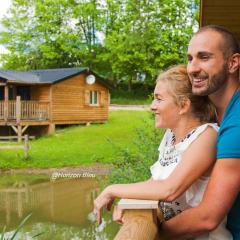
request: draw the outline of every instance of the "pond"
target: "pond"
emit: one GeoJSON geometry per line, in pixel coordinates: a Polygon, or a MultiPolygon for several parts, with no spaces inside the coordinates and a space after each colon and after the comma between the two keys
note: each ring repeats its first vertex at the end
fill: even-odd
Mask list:
{"type": "Polygon", "coordinates": [[[53,240],[78,240],[82,239],[97,240],[104,240],[113,239],[118,230],[118,225],[111,221],[111,213],[104,212],[102,225],[98,226],[94,221],[92,211],[93,201],[99,192],[99,185],[97,179],[88,177],[82,178],[64,178],[55,180],[51,180],[48,175],[0,175],[0,227],[1,231],[6,225],[6,237],[12,236],[14,231],[22,219],[30,213],[33,213],[23,226],[15,239],[24,240],[28,239],[53,240]],[[31,237],[39,233],[44,233],[36,238],[31,237]]]}

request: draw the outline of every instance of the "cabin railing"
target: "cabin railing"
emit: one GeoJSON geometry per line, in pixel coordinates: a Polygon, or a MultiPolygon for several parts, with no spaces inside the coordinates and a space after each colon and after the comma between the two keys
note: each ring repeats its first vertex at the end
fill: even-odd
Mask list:
{"type": "Polygon", "coordinates": [[[21,101],[18,97],[17,100],[0,101],[0,120],[11,121],[15,121],[19,122],[22,120],[26,120],[24,121],[31,120],[42,121],[49,120],[50,114],[50,105],[48,101],[31,101],[33,100],[27,101],[21,101]]]}

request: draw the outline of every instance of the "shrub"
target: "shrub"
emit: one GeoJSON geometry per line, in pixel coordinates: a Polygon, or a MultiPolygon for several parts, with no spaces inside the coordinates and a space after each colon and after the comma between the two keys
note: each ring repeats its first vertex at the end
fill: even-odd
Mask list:
{"type": "Polygon", "coordinates": [[[143,120],[143,126],[136,128],[136,137],[134,141],[135,149],[123,148],[117,146],[112,143],[116,151],[116,155],[113,161],[111,174],[109,176],[109,183],[125,183],[136,182],[148,179],[151,176],[149,168],[156,160],[158,157],[158,150],[157,150],[164,133],[164,130],[160,129],[156,129],[154,126],[152,114],[151,113],[151,118],[143,120]]]}

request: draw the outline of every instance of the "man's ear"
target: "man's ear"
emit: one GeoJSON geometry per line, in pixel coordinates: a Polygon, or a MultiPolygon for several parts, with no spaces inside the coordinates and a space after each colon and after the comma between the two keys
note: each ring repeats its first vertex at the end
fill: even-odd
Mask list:
{"type": "Polygon", "coordinates": [[[229,73],[233,74],[234,72],[235,74],[236,70],[237,72],[240,66],[240,54],[238,53],[233,54],[231,57],[230,57],[228,66],[229,70],[229,73]]]}
{"type": "Polygon", "coordinates": [[[187,98],[185,98],[181,100],[179,104],[180,108],[179,114],[181,115],[187,113],[189,111],[191,103],[189,99],[187,98]]]}

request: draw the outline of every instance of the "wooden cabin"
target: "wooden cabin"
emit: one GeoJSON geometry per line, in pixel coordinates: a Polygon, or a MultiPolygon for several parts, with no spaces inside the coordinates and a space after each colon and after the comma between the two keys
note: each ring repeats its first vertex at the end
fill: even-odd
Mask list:
{"type": "Polygon", "coordinates": [[[26,71],[4,70],[0,70],[0,135],[9,135],[15,133],[21,138],[22,134],[26,132],[36,135],[46,133],[53,133],[56,125],[62,125],[88,123],[97,122],[99,123],[106,122],[108,118],[109,102],[110,95],[109,91],[110,87],[106,81],[92,72],[87,68],[66,68],[62,69],[51,69],[26,71]]]}
{"type": "Polygon", "coordinates": [[[238,39],[239,41],[240,39],[240,13],[239,15],[240,7],[240,1],[236,0],[201,0],[200,11],[200,26],[210,25],[211,24],[224,26],[225,27],[234,33],[238,39]]]}

